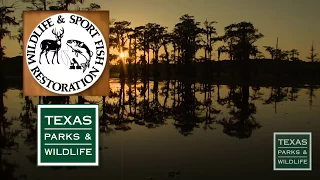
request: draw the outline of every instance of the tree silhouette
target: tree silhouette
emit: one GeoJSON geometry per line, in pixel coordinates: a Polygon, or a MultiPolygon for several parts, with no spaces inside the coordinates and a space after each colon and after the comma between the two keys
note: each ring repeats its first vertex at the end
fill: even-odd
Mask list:
{"type": "Polygon", "coordinates": [[[225,45],[221,45],[223,46],[219,46],[217,49],[218,53],[218,61],[220,61],[220,56],[224,53],[228,53],[228,50],[226,46],[225,45]]]}
{"type": "Polygon", "coordinates": [[[36,125],[37,117],[36,112],[37,114],[37,110],[36,106],[31,98],[27,96],[23,97],[22,91],[21,90],[20,97],[24,99],[24,102],[23,102],[21,111],[18,119],[20,120],[21,124],[21,128],[24,132],[20,136],[24,138],[24,142],[33,152],[30,154],[26,155],[27,158],[31,163],[36,164],[36,160],[37,154],[35,150],[36,150],[37,144],[37,134],[36,125]]]}
{"type": "Polygon", "coordinates": [[[288,98],[290,101],[296,101],[298,98],[298,94],[300,90],[300,88],[297,88],[293,86],[294,87],[290,87],[288,98]]]}
{"type": "Polygon", "coordinates": [[[270,104],[274,103],[274,105],[275,113],[277,113],[277,103],[282,102],[287,100],[288,96],[288,90],[289,89],[278,86],[272,86],[270,90],[270,96],[266,99],[264,100],[264,104],[270,104]]]}
{"type": "Polygon", "coordinates": [[[11,37],[11,32],[8,28],[8,26],[15,26],[19,25],[19,21],[18,23],[15,17],[11,17],[14,12],[15,4],[13,4],[9,6],[2,4],[0,8],[0,46],[0,62],[5,54],[4,53],[5,46],[2,45],[2,41],[5,36],[7,36],[11,37]]]}
{"type": "Polygon", "coordinates": [[[236,137],[242,139],[251,137],[253,130],[261,128],[261,125],[258,123],[253,115],[256,113],[256,108],[254,104],[255,103],[249,102],[249,86],[245,85],[243,85],[237,90],[239,91],[233,91],[233,92],[229,94],[229,98],[233,99],[232,100],[232,103],[230,113],[228,113],[232,116],[229,118],[222,118],[224,119],[218,121],[218,125],[219,124],[223,125],[224,129],[223,132],[230,136],[236,137]]]}
{"type": "MultiPolygon", "coordinates": [[[[163,36],[162,46],[163,46],[165,52],[164,56],[166,61],[164,62],[167,64],[169,64],[171,60],[170,58],[170,54],[168,48],[168,47],[171,43],[174,44],[174,35],[171,33],[166,32],[163,36]]],[[[169,73],[169,68],[168,71],[167,73],[169,73]]],[[[171,55],[175,55],[174,53],[171,55]]]]}
{"type": "Polygon", "coordinates": [[[310,55],[306,58],[308,59],[312,62],[314,62],[318,61],[317,56],[318,58],[318,53],[315,53],[314,44],[314,42],[313,41],[311,47],[310,51],[310,55]]]}
{"type": "Polygon", "coordinates": [[[100,131],[98,132],[108,134],[115,133],[114,128],[113,130],[110,126],[109,128],[108,113],[108,106],[106,101],[106,97],[104,95],[102,98],[102,102],[101,115],[99,119],[100,121],[99,125],[99,129],[100,131]]]}
{"type": "Polygon", "coordinates": [[[177,87],[178,97],[177,102],[173,104],[173,107],[172,112],[174,120],[175,120],[174,125],[179,131],[182,135],[187,136],[192,134],[194,129],[195,128],[199,127],[199,122],[200,124],[203,119],[199,118],[198,114],[200,109],[201,103],[195,96],[196,88],[195,84],[193,84],[187,81],[183,82],[179,82],[177,87]]]}
{"type": "Polygon", "coordinates": [[[174,33],[179,39],[177,43],[177,45],[181,52],[180,51],[181,61],[178,63],[189,64],[194,60],[196,52],[201,48],[200,39],[200,37],[202,30],[199,25],[200,25],[200,23],[195,21],[194,17],[186,14],[187,15],[183,15],[180,19],[180,22],[175,25],[174,29],[174,33]]]}
{"type": "Polygon", "coordinates": [[[59,6],[64,10],[69,10],[70,5],[77,5],[75,4],[79,3],[83,4],[84,2],[84,0],[59,0],[58,3],[59,6]]]}
{"type": "Polygon", "coordinates": [[[223,37],[224,40],[229,42],[232,44],[228,45],[233,48],[229,51],[232,51],[233,55],[234,58],[241,61],[240,73],[244,81],[248,81],[250,78],[250,72],[251,70],[249,60],[250,55],[255,47],[254,44],[256,41],[263,37],[263,34],[262,34],[254,27],[252,23],[248,22],[239,22],[241,23],[234,24],[228,25],[230,26],[225,27],[225,34],[223,37]]]}
{"type": "Polygon", "coordinates": [[[261,55],[261,51],[259,51],[257,46],[252,46],[252,48],[250,52],[250,57],[251,55],[254,59],[258,59],[258,56],[261,55]]]}
{"type": "MultiPolygon", "coordinates": [[[[112,48],[117,50],[118,54],[122,54],[129,49],[128,48],[127,46],[126,46],[129,39],[129,35],[132,31],[133,30],[129,27],[131,23],[127,21],[117,21],[113,23],[110,28],[110,45],[112,48]]],[[[125,75],[125,70],[124,65],[125,63],[123,57],[120,60],[119,58],[120,68],[120,77],[124,77],[125,75]]]]}
{"type": "Polygon", "coordinates": [[[167,42],[165,38],[168,32],[167,33],[167,28],[155,23],[149,23],[146,25],[146,29],[150,35],[149,37],[150,47],[152,49],[153,53],[153,64],[155,64],[154,69],[154,74],[153,76],[157,77],[159,72],[158,71],[159,56],[159,51],[163,44],[167,44],[167,42]]]}
{"type": "Polygon", "coordinates": [[[292,49],[290,52],[290,57],[291,55],[290,59],[293,61],[299,60],[298,55],[299,57],[299,51],[296,49],[292,49]]]}
{"type": "Polygon", "coordinates": [[[81,10],[85,10],[89,11],[100,10],[101,8],[102,7],[98,4],[94,3],[90,3],[89,7],[82,8],[81,10]]]}
{"type": "Polygon", "coordinates": [[[5,116],[5,115],[7,111],[7,107],[5,107],[3,97],[4,99],[4,94],[7,90],[7,84],[4,77],[2,73],[0,71],[0,177],[7,180],[15,180],[19,178],[15,176],[15,172],[17,167],[19,167],[17,165],[10,162],[2,156],[12,153],[10,152],[18,149],[18,145],[15,141],[15,138],[20,134],[21,130],[11,130],[12,121],[8,120],[5,116]]]}
{"type": "Polygon", "coordinates": [[[221,110],[219,110],[214,107],[213,106],[213,97],[212,92],[214,91],[214,87],[210,83],[206,84],[203,84],[203,88],[202,93],[203,91],[204,96],[202,104],[203,109],[201,110],[201,114],[204,114],[204,117],[199,118],[201,119],[200,122],[204,122],[204,124],[203,128],[206,132],[206,130],[211,130],[216,129],[211,126],[217,119],[216,115],[219,114],[220,114],[221,110]]]}
{"type": "MultiPolygon", "coordinates": [[[[142,107],[138,110],[141,111],[144,113],[144,121],[146,122],[146,126],[149,128],[153,128],[158,127],[165,124],[165,121],[169,113],[166,111],[160,103],[159,100],[159,83],[158,81],[154,81],[153,84],[153,89],[151,90],[152,96],[153,96],[151,102],[148,98],[147,102],[145,101],[142,103],[148,103],[147,108],[142,107]]],[[[146,104],[143,105],[146,107],[146,104]]]]}
{"type": "Polygon", "coordinates": [[[263,34],[259,33],[258,29],[255,28],[252,23],[248,22],[239,22],[241,23],[234,24],[228,25],[230,26],[225,27],[225,33],[224,38],[226,41],[229,40],[233,42],[231,43],[235,46],[234,48],[235,54],[235,58],[239,60],[248,60],[250,55],[250,53],[255,46],[253,44],[258,40],[263,37],[263,34]]]}
{"type": "Polygon", "coordinates": [[[206,20],[204,23],[204,27],[205,26],[203,30],[203,34],[205,35],[204,46],[203,44],[205,51],[205,61],[212,60],[212,57],[213,45],[216,41],[217,39],[213,36],[217,34],[216,29],[213,25],[218,22],[214,21],[212,21],[210,22],[206,20]]]}
{"type": "Polygon", "coordinates": [[[134,79],[136,80],[138,75],[137,72],[137,57],[138,49],[139,41],[138,43],[139,32],[135,27],[132,31],[132,34],[130,36],[131,39],[133,39],[133,43],[132,41],[133,46],[132,51],[129,53],[135,57],[133,57],[134,63],[134,79]]]}
{"type": "Polygon", "coordinates": [[[280,60],[289,60],[290,58],[289,57],[290,51],[284,50],[279,49],[280,56],[279,57],[280,60]]]}
{"type": "Polygon", "coordinates": [[[275,58],[275,48],[274,48],[270,46],[263,46],[268,53],[270,54],[272,60],[273,59],[275,58]]]}
{"type": "Polygon", "coordinates": [[[27,9],[32,10],[48,10],[48,8],[51,4],[52,6],[52,2],[47,0],[22,0],[22,2],[27,3],[27,9]]]}
{"type": "MultiPolygon", "coordinates": [[[[137,54],[137,50],[142,51],[143,51],[143,55],[140,55],[139,65],[140,64],[144,65],[143,66],[142,71],[143,69],[142,74],[144,77],[148,76],[147,71],[147,64],[146,57],[147,53],[149,50],[148,38],[148,34],[146,31],[146,30],[145,26],[139,26],[134,28],[135,44],[135,57],[136,55],[137,54]]],[[[135,58],[135,62],[137,63],[137,57],[136,56],[135,58]]]]}
{"type": "Polygon", "coordinates": [[[312,108],[314,99],[315,97],[316,99],[315,92],[319,87],[314,85],[310,85],[309,87],[308,85],[308,90],[307,92],[309,100],[309,105],[310,109],[312,108]]]}

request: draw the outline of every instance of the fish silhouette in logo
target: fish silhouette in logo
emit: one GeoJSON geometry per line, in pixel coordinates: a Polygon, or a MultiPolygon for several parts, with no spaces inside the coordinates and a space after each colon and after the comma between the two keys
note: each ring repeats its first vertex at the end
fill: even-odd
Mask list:
{"type": "Polygon", "coordinates": [[[77,40],[68,40],[66,44],[72,49],[72,52],[74,52],[76,57],[80,56],[79,55],[79,54],[85,57],[86,61],[87,62],[83,63],[80,64],[83,69],[83,71],[84,73],[86,69],[90,67],[90,61],[93,55],[93,53],[84,42],[77,40]]]}

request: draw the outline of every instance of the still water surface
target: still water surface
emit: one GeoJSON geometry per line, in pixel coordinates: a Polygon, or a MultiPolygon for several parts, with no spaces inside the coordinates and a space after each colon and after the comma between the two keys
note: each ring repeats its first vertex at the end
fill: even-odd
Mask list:
{"type": "MultiPolygon", "coordinates": [[[[101,111],[100,156],[100,167],[80,168],[49,168],[36,166],[36,137],[35,130],[36,112],[32,111],[32,107],[40,102],[38,97],[22,98],[21,90],[11,89],[6,92],[4,102],[7,111],[4,116],[14,122],[6,131],[11,132],[15,130],[21,131],[14,139],[19,145],[17,150],[8,149],[2,151],[2,159],[17,165],[1,175],[1,179],[12,179],[9,174],[19,177],[35,180],[54,179],[122,179],[132,180],[155,179],[178,179],[182,180],[209,179],[220,177],[234,177],[252,179],[268,177],[273,178],[302,176],[306,179],[320,179],[320,154],[319,150],[320,122],[320,92],[316,86],[306,86],[301,88],[283,87],[238,87],[196,84],[189,85],[173,82],[122,84],[115,80],[111,82],[111,93],[104,104],[101,97],[85,97],[88,103],[99,103],[100,107],[105,106],[105,110],[101,111]],[[312,132],[313,137],[313,172],[273,172],[273,138],[273,132],[288,132],[312,132]],[[248,88],[249,94],[245,95],[248,88]]],[[[78,97],[70,97],[70,103],[78,103],[78,97]]],[[[2,163],[2,168],[6,169],[9,165],[2,163]]]]}

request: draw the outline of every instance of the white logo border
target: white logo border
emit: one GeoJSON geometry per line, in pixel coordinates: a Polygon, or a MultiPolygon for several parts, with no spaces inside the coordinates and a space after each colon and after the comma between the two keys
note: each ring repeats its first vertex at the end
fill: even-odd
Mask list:
{"type": "Polygon", "coordinates": [[[61,105],[55,104],[38,104],[37,107],[38,116],[37,121],[37,165],[38,167],[45,166],[99,166],[99,152],[100,154],[99,145],[99,105],[97,104],[84,104],[86,105],[80,104],[67,104],[69,105],[63,104],[59,104],[61,105]],[[40,140],[41,132],[41,109],[45,109],[46,108],[94,108],[95,110],[95,114],[96,118],[94,122],[96,123],[95,126],[96,130],[95,135],[96,135],[95,146],[95,162],[91,163],[85,163],[81,162],[75,163],[62,162],[46,163],[41,162],[41,144],[40,140]]]}
{"type": "Polygon", "coordinates": [[[273,170],[276,171],[312,171],[312,132],[274,132],[273,135],[273,170]],[[310,139],[309,147],[310,153],[309,157],[310,167],[308,168],[276,168],[276,135],[308,135],[310,139]]]}
{"type": "MultiPolygon", "coordinates": [[[[23,54],[25,57],[26,64],[30,74],[37,83],[39,85],[43,88],[55,94],[62,95],[71,96],[76,94],[81,93],[89,89],[99,80],[106,69],[106,67],[108,64],[108,58],[109,50],[104,36],[100,29],[96,24],[86,17],[82,15],[78,14],[74,12],[63,12],[55,14],[54,14],[43,19],[32,31],[29,36],[27,40],[26,46],[24,50],[23,54]],[[41,84],[32,72],[28,64],[27,49],[28,51],[28,43],[30,39],[33,34],[34,30],[43,22],[52,17],[62,15],[67,15],[67,14],[80,16],[81,17],[87,20],[95,26],[101,37],[102,42],[103,42],[105,53],[103,56],[104,56],[104,62],[100,72],[94,80],[89,84],[87,84],[87,86],[75,92],[63,93],[55,91],[50,88],[46,87],[45,85],[41,84]]],[[[39,59],[36,59],[36,63],[39,63],[39,59]]],[[[37,44],[39,43],[41,42],[37,42],[37,44]]],[[[91,61],[93,60],[92,58],[91,61]]]]}

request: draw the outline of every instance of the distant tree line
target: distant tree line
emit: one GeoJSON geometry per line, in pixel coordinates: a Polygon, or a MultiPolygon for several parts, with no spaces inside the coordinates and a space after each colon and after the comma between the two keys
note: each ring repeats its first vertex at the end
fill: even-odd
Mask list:
{"type": "MultiPolygon", "coordinates": [[[[167,27],[154,23],[148,23],[142,26],[132,27],[130,22],[110,20],[110,45],[112,52],[109,57],[109,60],[122,66],[126,63],[133,72],[129,71],[129,73],[136,74],[136,65],[139,64],[143,66],[143,74],[148,74],[149,70],[148,65],[153,63],[156,69],[158,63],[173,64],[182,64],[189,66],[194,63],[201,62],[209,62],[214,60],[213,54],[217,52],[217,61],[220,61],[222,55],[226,54],[230,60],[239,60],[244,62],[242,67],[249,67],[246,60],[253,59],[266,59],[255,43],[265,36],[250,22],[241,22],[225,26],[223,35],[218,35],[215,27],[216,21],[205,21],[201,23],[195,20],[194,16],[186,14],[181,16],[178,22],[170,32],[167,27]],[[200,50],[204,50],[203,56],[196,56],[200,50]],[[218,46],[214,46],[219,42],[224,45],[218,46]]],[[[101,6],[92,2],[88,7],[82,7],[84,0],[62,0],[58,1],[40,0],[21,0],[15,2],[22,2],[27,5],[27,10],[99,10],[101,6]]],[[[23,34],[22,25],[19,29],[17,35],[12,36],[8,27],[21,25],[21,21],[12,16],[17,3],[14,3],[8,6],[4,5],[1,6],[0,34],[0,60],[4,55],[5,46],[1,44],[2,39],[6,36],[18,40],[22,49],[22,40],[23,34]]],[[[299,53],[297,49],[287,50],[283,50],[277,47],[267,46],[263,46],[273,60],[283,60],[300,61],[299,57],[299,53]]],[[[312,62],[318,61],[318,55],[315,51],[313,43],[308,58],[312,62]]],[[[124,68],[122,68],[120,74],[124,74],[124,68]]]]}

